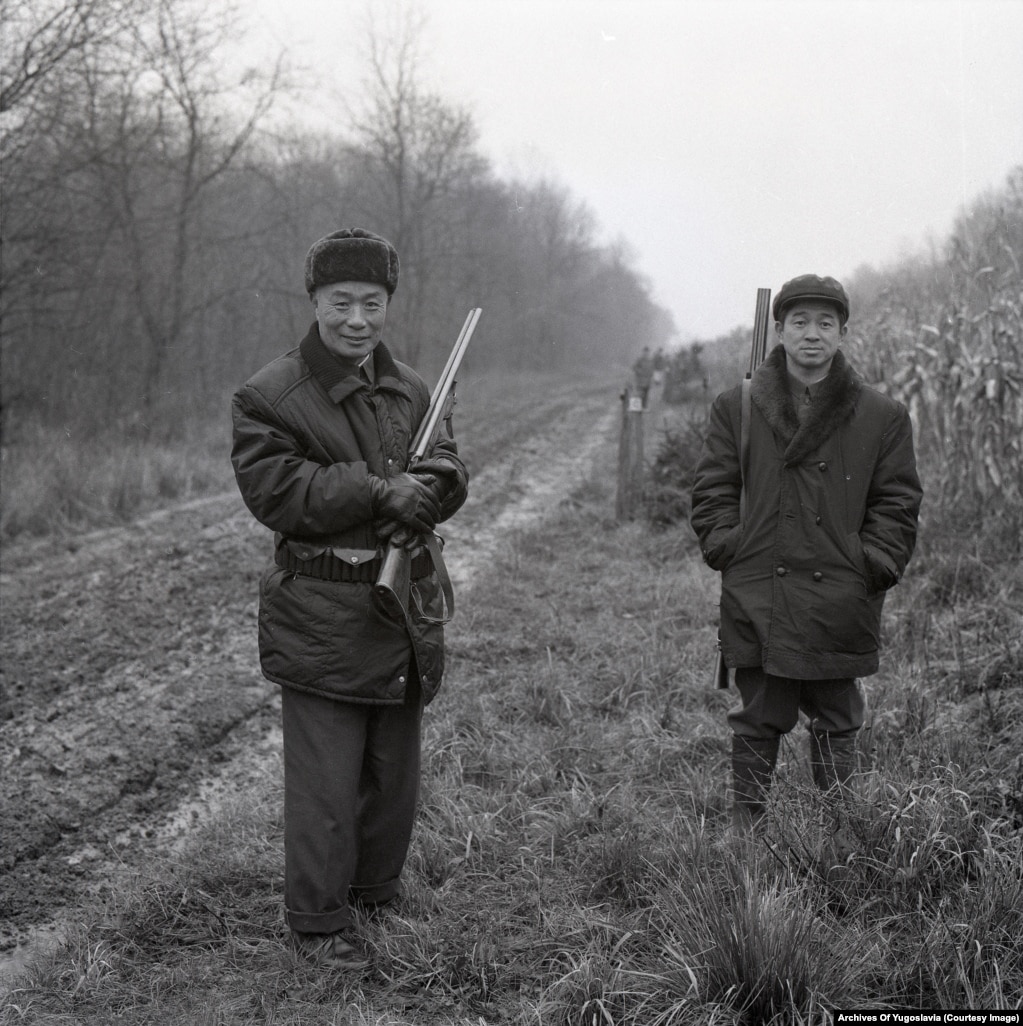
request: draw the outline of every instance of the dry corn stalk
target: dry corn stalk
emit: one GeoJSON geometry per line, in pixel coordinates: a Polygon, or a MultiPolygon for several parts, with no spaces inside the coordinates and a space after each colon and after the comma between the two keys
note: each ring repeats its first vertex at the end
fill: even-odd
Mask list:
{"type": "Polygon", "coordinates": [[[858,338],[851,343],[870,378],[909,407],[916,429],[917,449],[926,491],[925,512],[933,520],[946,517],[957,523],[986,524],[995,517],[1023,527],[1023,245],[1023,168],[1019,169],[1003,196],[978,203],[960,222],[942,261],[901,281],[899,289],[883,289],[873,308],[863,311],[858,338]]]}

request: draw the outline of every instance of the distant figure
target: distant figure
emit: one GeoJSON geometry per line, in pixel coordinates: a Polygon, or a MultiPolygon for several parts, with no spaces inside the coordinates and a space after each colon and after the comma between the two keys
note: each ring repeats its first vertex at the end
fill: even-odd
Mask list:
{"type": "Polygon", "coordinates": [[[653,377],[654,367],[649,346],[645,346],[633,366],[633,371],[636,387],[639,393],[644,408],[648,406],[649,393],[653,377]]]}
{"type": "Polygon", "coordinates": [[[352,968],[366,964],[354,931],[356,906],[371,912],[396,898],[413,826],[419,782],[421,716],[441,684],[444,635],[437,621],[440,584],[425,540],[437,523],[452,515],[467,498],[467,474],[450,432],[413,471],[405,473],[411,441],[430,403],[429,388],[411,368],[394,360],[382,339],[389,303],[398,281],[398,255],[388,241],[361,229],[341,229],[314,243],[306,257],[304,279],[316,318],[301,343],[256,373],[234,396],[232,460],[239,489],[253,516],[275,532],[275,557],[260,583],[259,646],[263,675],[282,686],[285,839],[284,912],[297,950],[314,963],[352,968]],[[403,625],[378,613],[370,598],[388,544],[403,544],[411,553],[412,590],[424,614],[403,625]]]}
{"type": "Polygon", "coordinates": [[[722,574],[720,638],[725,664],[733,670],[742,705],[727,716],[732,730],[733,822],[743,831],[761,820],[782,736],[795,726],[801,709],[808,717],[813,780],[823,790],[844,788],[856,768],[856,735],[864,721],[865,699],[858,678],[877,672],[880,620],[885,591],[899,581],[914,549],[922,491],[916,469],[911,423],[906,407],[866,386],[838,348],[846,335],[850,308],[845,289],[834,278],[803,275],[785,283],[772,304],[778,343],[752,378],[744,515],[740,520],[740,386],[719,395],[713,404],[708,435],[695,473],[691,519],[706,562],[722,574]]]}

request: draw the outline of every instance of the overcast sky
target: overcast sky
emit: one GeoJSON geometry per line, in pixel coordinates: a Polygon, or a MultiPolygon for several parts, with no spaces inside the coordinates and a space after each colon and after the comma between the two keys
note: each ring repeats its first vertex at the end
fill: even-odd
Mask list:
{"type": "MultiPolygon", "coordinates": [[[[842,277],[865,263],[879,268],[946,236],[958,211],[985,190],[1002,186],[1011,167],[1023,162],[1023,0],[422,0],[426,17],[423,82],[474,114],[482,149],[500,174],[550,175],[591,207],[601,226],[601,242],[625,238],[655,300],[672,311],[683,338],[710,337],[752,321],[756,287],[778,288],[787,277],[809,271],[842,277]]],[[[309,104],[310,125],[336,116],[328,96],[355,88],[365,72],[360,37],[364,0],[261,0],[253,10],[263,45],[287,45],[294,62],[309,66],[323,102],[309,104]]]]}

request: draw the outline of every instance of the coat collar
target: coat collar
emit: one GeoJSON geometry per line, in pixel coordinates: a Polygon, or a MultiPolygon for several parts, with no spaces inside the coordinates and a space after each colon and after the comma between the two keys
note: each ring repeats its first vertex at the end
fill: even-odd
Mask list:
{"type": "Polygon", "coordinates": [[[836,352],[829,373],[820,386],[804,422],[800,424],[790,392],[784,347],[779,343],[752,377],[751,398],[772,429],[786,444],[784,459],[786,465],[797,463],[812,453],[853,414],[863,384],[840,350],[836,352]]]}
{"type": "MultiPolygon", "coordinates": [[[[320,338],[318,325],[314,322],[299,346],[300,353],[314,377],[334,402],[340,402],[359,389],[370,387],[359,374],[357,365],[338,359],[329,351],[320,338]]],[[[386,346],[380,341],[373,351],[376,388],[391,391],[411,399],[411,394],[401,375],[397,365],[386,346]]]]}

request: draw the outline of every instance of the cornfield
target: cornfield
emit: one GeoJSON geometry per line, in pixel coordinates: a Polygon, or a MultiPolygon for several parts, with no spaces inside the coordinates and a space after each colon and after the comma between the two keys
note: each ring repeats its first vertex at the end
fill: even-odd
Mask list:
{"type": "Polygon", "coordinates": [[[882,276],[863,270],[852,283],[855,331],[849,347],[869,380],[909,407],[915,426],[917,452],[926,493],[925,515],[932,538],[969,532],[982,547],[996,547],[1002,556],[1019,555],[1023,549],[1023,231],[1023,167],[1017,167],[1003,192],[981,199],[959,221],[941,257],[903,265],[882,276]]]}

